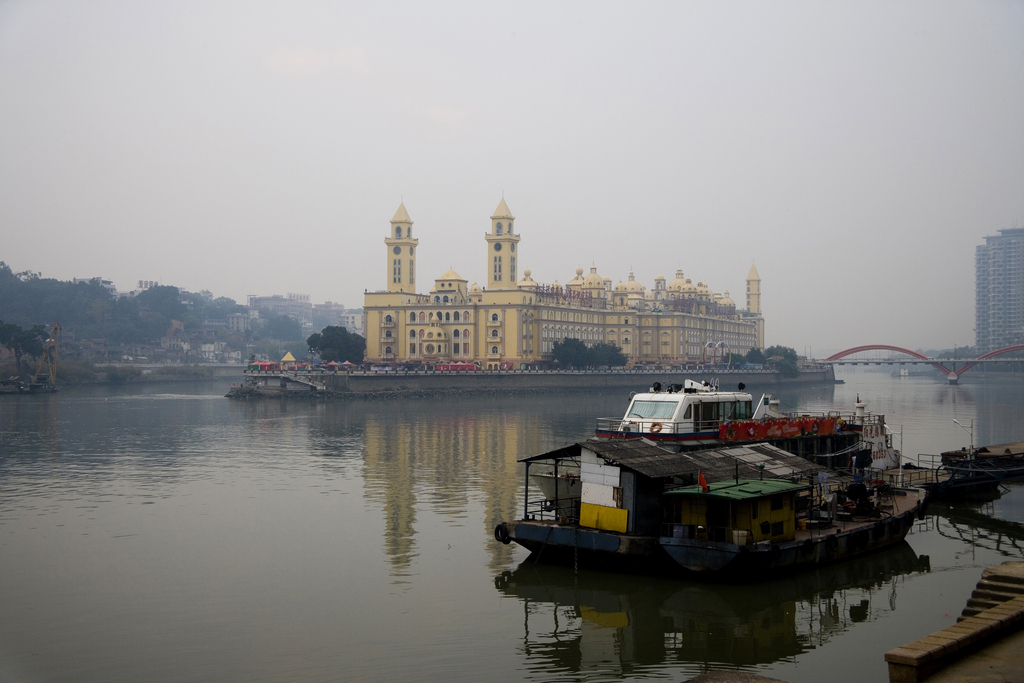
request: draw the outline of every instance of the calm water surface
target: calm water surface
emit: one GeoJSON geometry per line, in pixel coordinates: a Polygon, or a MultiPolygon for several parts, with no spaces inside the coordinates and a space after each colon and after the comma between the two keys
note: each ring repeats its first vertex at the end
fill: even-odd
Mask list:
{"type": "MultiPolygon", "coordinates": [[[[680,680],[713,668],[743,668],[798,682],[885,680],[884,651],[953,623],[985,566],[1024,556],[1024,487],[1014,484],[1000,500],[983,506],[934,506],[901,547],[854,562],[754,586],[720,586],[536,565],[518,546],[500,546],[490,535],[495,524],[519,511],[522,474],[516,459],[589,435],[595,417],[621,414],[626,395],[427,399],[319,404],[230,402],[222,384],[76,389],[53,396],[0,398],[0,681],[559,680],[680,680]]],[[[977,375],[952,388],[936,374],[897,379],[885,373],[847,372],[845,385],[784,391],[784,407],[849,410],[858,394],[903,437],[904,454],[932,453],[968,445],[970,436],[951,421],[975,425],[976,444],[1024,440],[1024,390],[1018,377],[977,375]]]]}

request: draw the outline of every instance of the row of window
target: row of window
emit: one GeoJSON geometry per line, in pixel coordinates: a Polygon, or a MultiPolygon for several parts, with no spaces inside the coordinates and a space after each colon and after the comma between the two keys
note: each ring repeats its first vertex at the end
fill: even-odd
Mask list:
{"type": "MultiPolygon", "coordinates": [[[[421,311],[417,314],[416,312],[410,312],[409,317],[409,323],[418,323],[432,322],[436,319],[439,322],[458,322],[470,322],[470,311],[463,311],[461,315],[459,311],[451,312],[425,312],[421,311]]],[[[395,322],[395,318],[391,313],[384,316],[384,324],[391,324],[395,322]]],[[[490,317],[491,322],[499,322],[500,320],[498,313],[492,313],[490,317]]]]}
{"type": "MultiPolygon", "coordinates": [[[[409,356],[443,354],[447,351],[444,344],[436,344],[431,343],[423,344],[410,343],[409,348],[409,356]]],[[[454,343],[452,349],[453,356],[471,356],[470,343],[454,343]]],[[[394,355],[394,347],[389,345],[384,348],[384,356],[390,356],[394,355]]],[[[496,355],[500,353],[499,346],[493,344],[490,348],[490,355],[496,355]]]]}
{"type": "MultiPolygon", "coordinates": [[[[433,339],[434,333],[419,329],[418,334],[416,330],[410,330],[409,335],[409,339],[415,339],[418,337],[421,339],[425,337],[433,339]]],[[[470,338],[470,330],[466,329],[461,331],[457,329],[452,332],[452,337],[455,339],[463,338],[468,339],[470,338]]],[[[395,338],[391,330],[385,330],[383,339],[388,340],[395,338]]]]}

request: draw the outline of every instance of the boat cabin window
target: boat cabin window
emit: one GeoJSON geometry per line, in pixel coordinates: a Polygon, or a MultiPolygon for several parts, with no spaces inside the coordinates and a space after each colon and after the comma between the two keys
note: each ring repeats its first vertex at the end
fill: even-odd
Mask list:
{"type": "Polygon", "coordinates": [[[702,402],[698,410],[698,419],[706,421],[719,421],[749,419],[753,416],[752,404],[749,400],[744,402],[702,402]]]}
{"type": "Polygon", "coordinates": [[[752,401],[749,401],[736,402],[736,409],[734,419],[749,419],[753,417],[752,401]]]}
{"type": "Polygon", "coordinates": [[[635,400],[630,408],[627,417],[659,419],[670,419],[673,415],[679,403],[670,401],[655,401],[635,400]]]}
{"type": "Polygon", "coordinates": [[[685,412],[682,418],[684,420],[688,420],[692,418],[692,411],[693,405],[689,404],[686,408],[685,412]]]}

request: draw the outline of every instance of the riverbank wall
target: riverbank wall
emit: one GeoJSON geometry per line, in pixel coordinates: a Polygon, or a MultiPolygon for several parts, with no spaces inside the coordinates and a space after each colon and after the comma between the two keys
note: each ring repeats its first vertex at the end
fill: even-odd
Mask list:
{"type": "Polygon", "coordinates": [[[837,381],[830,365],[801,372],[796,378],[786,378],[775,372],[727,371],[680,372],[676,371],[561,371],[393,372],[311,373],[273,372],[246,372],[246,386],[232,393],[238,397],[270,397],[319,398],[372,396],[376,395],[480,393],[557,393],[646,390],[656,381],[663,384],[682,383],[684,379],[716,381],[723,390],[733,390],[741,383],[753,389],[764,390],[785,386],[833,384],[837,381]]]}

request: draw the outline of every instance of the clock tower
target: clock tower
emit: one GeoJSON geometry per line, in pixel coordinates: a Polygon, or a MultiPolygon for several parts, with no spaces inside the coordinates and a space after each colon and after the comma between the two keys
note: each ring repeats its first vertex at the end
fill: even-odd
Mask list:
{"type": "Polygon", "coordinates": [[[503,197],[491,218],[492,223],[491,231],[484,236],[487,243],[487,255],[488,289],[514,289],[518,280],[517,275],[517,246],[520,240],[520,236],[514,233],[514,219],[503,197]]]}
{"type": "Polygon", "coordinates": [[[411,230],[413,223],[402,202],[391,221],[391,227],[389,236],[385,238],[387,249],[388,292],[415,292],[415,250],[418,245],[418,240],[412,237],[411,230]]]}

